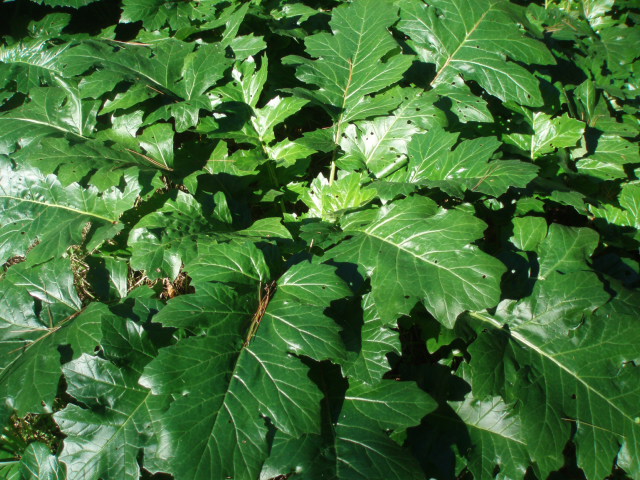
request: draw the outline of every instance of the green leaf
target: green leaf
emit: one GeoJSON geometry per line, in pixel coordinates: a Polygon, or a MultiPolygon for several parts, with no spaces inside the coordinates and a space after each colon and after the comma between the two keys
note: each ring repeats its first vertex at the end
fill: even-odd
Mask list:
{"type": "Polygon", "coordinates": [[[424,474],[413,456],[389,437],[390,432],[401,433],[407,428],[418,423],[423,416],[436,408],[435,401],[411,383],[386,380],[374,386],[354,382],[346,392],[336,422],[333,427],[333,438],[325,445],[316,437],[293,438],[285,435],[277,435],[270,458],[260,478],[269,478],[265,473],[272,475],[295,473],[322,472],[329,478],[362,479],[374,478],[397,479],[424,479],[424,474]]]}
{"type": "Polygon", "coordinates": [[[366,168],[378,178],[384,177],[396,170],[406,162],[407,146],[413,135],[422,129],[429,130],[435,126],[445,123],[440,111],[433,105],[434,97],[417,91],[408,89],[404,92],[406,100],[391,115],[349,125],[344,131],[339,144],[346,154],[338,160],[338,165],[349,170],[366,168]]]}
{"type": "MultiPolygon", "coordinates": [[[[208,336],[186,338],[160,352],[159,356],[148,365],[141,381],[157,395],[171,394],[176,396],[169,409],[155,419],[171,440],[158,454],[160,464],[174,475],[197,479],[203,473],[211,477],[235,476],[255,478],[268,454],[266,417],[276,429],[291,435],[320,432],[319,411],[322,394],[309,378],[308,369],[300,360],[286,352],[301,354],[316,360],[337,359],[343,356],[338,326],[322,313],[330,301],[350,292],[336,276],[332,267],[304,264],[295,265],[280,278],[275,295],[267,305],[256,331],[247,324],[247,299],[216,283],[203,287],[204,281],[242,281],[253,284],[250,290],[252,312],[260,307],[262,297],[256,294],[258,278],[250,278],[249,268],[230,273],[218,259],[205,255],[196,264],[196,271],[186,267],[197,280],[197,293],[170,301],[164,323],[172,324],[172,314],[190,305],[199,305],[201,312],[217,312],[215,324],[201,314],[191,315],[188,322],[179,325],[194,331],[206,331],[208,336]],[[193,415],[193,411],[208,412],[205,416],[193,415]],[[249,326],[249,337],[245,331],[249,326]]],[[[242,252],[247,260],[253,256],[258,263],[263,256],[250,244],[243,247],[226,246],[229,262],[244,262],[235,252],[242,252]]]]}
{"type": "Polygon", "coordinates": [[[640,224],[639,220],[640,210],[640,182],[636,181],[624,184],[621,188],[621,192],[618,199],[619,207],[610,204],[606,204],[600,207],[593,206],[589,206],[589,210],[595,217],[604,219],[611,224],[623,227],[631,227],[636,230],[640,230],[640,224]]]}
{"type": "Polygon", "coordinates": [[[632,357],[633,329],[627,318],[607,318],[588,315],[611,298],[594,272],[590,272],[586,262],[597,245],[598,237],[592,230],[571,228],[552,225],[539,248],[546,253],[540,259],[540,271],[532,295],[518,302],[508,300],[501,303],[495,315],[472,314],[473,318],[494,327],[487,336],[483,336],[469,352],[479,360],[471,364],[474,369],[484,369],[492,365],[491,383],[484,380],[486,394],[502,394],[508,400],[518,398],[523,400],[518,411],[523,422],[523,431],[533,458],[540,465],[543,477],[562,464],[562,451],[571,429],[569,422],[576,422],[579,465],[586,471],[589,478],[598,478],[607,474],[623,439],[630,434],[634,444],[639,429],[626,405],[635,393],[629,391],[620,397],[611,393],[617,391],[616,382],[628,382],[627,375],[636,375],[635,369],[624,369],[625,360],[632,357]],[[532,370],[528,375],[515,378],[511,365],[532,370]],[[601,352],[615,351],[620,364],[614,367],[612,358],[601,352]],[[617,372],[609,375],[605,371],[617,372]]]}
{"type": "Polygon", "coordinates": [[[574,147],[583,135],[584,131],[584,123],[569,117],[568,114],[558,117],[552,118],[552,116],[541,112],[533,113],[531,120],[531,125],[534,132],[533,135],[527,134],[511,134],[503,136],[504,141],[513,145],[524,151],[533,160],[545,154],[553,152],[558,148],[569,147],[574,147]]]}
{"type": "Polygon", "coordinates": [[[349,210],[360,207],[368,203],[375,198],[376,193],[373,189],[362,186],[363,178],[361,174],[357,173],[350,173],[341,176],[331,184],[322,174],[312,181],[309,189],[305,191],[302,200],[309,208],[308,216],[325,219],[330,221],[335,219],[349,210]]]}
{"type": "Polygon", "coordinates": [[[487,103],[484,99],[473,94],[460,76],[456,76],[452,82],[440,83],[434,88],[434,92],[438,94],[445,101],[451,104],[449,108],[457,116],[459,121],[463,123],[472,122],[493,122],[494,120],[488,108],[487,103]]]}
{"type": "MultiPolygon", "coordinates": [[[[456,143],[458,136],[456,133],[450,133],[443,129],[434,129],[433,131],[425,134],[417,135],[415,139],[410,142],[409,149],[410,160],[408,165],[407,180],[410,182],[426,180],[430,178],[432,166],[437,164],[450,155],[450,151],[456,143]]],[[[488,144],[490,148],[495,142],[491,142],[488,144]]],[[[493,149],[489,154],[493,153],[493,149]]]]}
{"type": "Polygon", "coordinates": [[[380,382],[384,376],[391,368],[387,357],[388,353],[400,353],[400,342],[398,333],[393,330],[394,324],[383,322],[378,314],[371,295],[366,295],[363,300],[363,306],[364,313],[358,350],[354,352],[350,350],[347,364],[345,368],[345,374],[349,377],[364,383],[373,384],[380,382]]]}
{"type": "Polygon", "coordinates": [[[93,3],[98,0],[33,0],[38,3],[54,7],[69,7],[77,9],[93,3]]]}
{"type": "MultiPolygon", "coordinates": [[[[145,271],[149,278],[154,279],[166,276],[175,279],[184,263],[190,262],[196,255],[198,242],[205,239],[214,239],[220,241],[227,241],[234,238],[258,237],[290,238],[288,231],[275,219],[262,219],[246,229],[236,228],[228,220],[212,217],[210,213],[205,214],[202,206],[193,196],[179,191],[174,200],[168,200],[162,208],[143,217],[131,230],[128,242],[132,250],[131,264],[134,268],[145,271]]],[[[214,213],[221,209],[218,204],[214,213]]]]}
{"type": "Polygon", "coordinates": [[[263,107],[259,109],[255,109],[255,117],[252,118],[252,123],[260,142],[268,143],[275,139],[273,130],[275,126],[281,123],[290,116],[296,113],[309,102],[308,100],[291,97],[282,98],[277,96],[272,99],[263,107]]]}
{"type": "Polygon", "coordinates": [[[140,473],[137,458],[142,449],[147,446],[154,433],[149,413],[160,406],[163,399],[151,396],[149,391],[137,384],[137,373],[117,367],[105,359],[86,355],[64,366],[64,371],[70,395],[92,409],[86,409],[72,404],[53,416],[66,437],[60,460],[67,465],[67,479],[98,479],[106,476],[127,479],[139,478],[140,473]],[[85,441],[89,434],[92,440],[90,444],[85,441]],[[116,443],[120,448],[111,448],[116,443]]]}
{"type": "Polygon", "coordinates": [[[294,166],[299,161],[307,158],[317,151],[298,142],[290,141],[286,139],[270,147],[266,147],[265,152],[271,160],[275,162],[278,167],[287,167],[294,166]]]}
{"type": "Polygon", "coordinates": [[[16,82],[16,91],[27,94],[32,89],[36,89],[44,84],[55,86],[56,77],[65,77],[64,71],[58,57],[70,46],[66,44],[50,48],[46,41],[38,41],[27,43],[20,43],[0,48],[0,71],[5,77],[5,81],[12,80],[16,82]]]}
{"type": "Polygon", "coordinates": [[[138,21],[142,21],[144,27],[150,30],[160,30],[168,24],[172,29],[178,30],[178,34],[181,29],[197,31],[197,27],[191,26],[195,23],[200,23],[208,15],[212,16],[215,15],[215,5],[222,2],[217,1],[207,2],[205,6],[198,4],[174,2],[166,2],[162,0],[125,0],[123,3],[122,13],[120,21],[124,23],[134,23],[138,21]]]}
{"type": "Polygon", "coordinates": [[[80,99],[71,92],[61,88],[49,87],[31,88],[30,95],[30,101],[22,106],[0,115],[0,153],[5,154],[13,152],[17,146],[22,147],[32,142],[47,136],[67,136],[77,139],[83,139],[92,132],[98,105],[90,102],[81,103],[80,99]]]}
{"type": "Polygon", "coordinates": [[[278,283],[281,290],[284,288],[287,298],[302,303],[317,306],[325,306],[332,301],[347,297],[351,295],[351,291],[343,281],[335,275],[334,269],[323,264],[319,265],[315,265],[310,263],[301,263],[291,268],[280,277],[278,283]]]}
{"type": "Polygon", "coordinates": [[[267,45],[262,37],[257,37],[250,33],[249,35],[241,36],[235,38],[231,40],[230,45],[237,59],[243,60],[257,54],[267,47],[267,45]]]}
{"type": "Polygon", "coordinates": [[[459,144],[455,150],[443,154],[455,141],[457,135],[448,133],[441,129],[434,129],[429,133],[418,135],[409,143],[409,164],[408,181],[415,183],[420,183],[439,188],[450,195],[462,197],[467,190],[476,191],[497,197],[506,192],[511,186],[523,188],[537,176],[538,168],[534,165],[514,160],[489,160],[501,144],[494,137],[484,137],[465,141],[459,144]]]}
{"type": "Polygon", "coordinates": [[[498,478],[523,478],[530,463],[527,444],[522,439],[521,427],[517,417],[513,414],[511,409],[498,398],[493,398],[487,401],[477,401],[471,397],[462,402],[454,403],[454,410],[470,431],[470,437],[476,448],[468,453],[467,466],[476,478],[493,477],[497,466],[500,468],[498,478]]]}
{"type": "Polygon", "coordinates": [[[358,214],[353,215],[350,223],[343,229],[353,237],[328,252],[331,257],[341,261],[356,262],[364,267],[371,279],[372,295],[381,317],[385,321],[390,321],[408,312],[419,299],[440,323],[452,327],[458,315],[469,308],[474,310],[495,305],[499,297],[499,284],[504,268],[500,262],[470,244],[481,237],[486,226],[483,222],[461,211],[440,209],[431,200],[416,197],[402,200],[380,210],[371,223],[358,224],[358,214]]]}
{"type": "Polygon", "coordinates": [[[232,70],[231,74],[235,82],[227,84],[214,90],[214,94],[217,94],[223,101],[234,102],[242,102],[255,109],[267,78],[268,62],[268,57],[262,56],[260,68],[256,70],[257,66],[255,59],[250,57],[242,62],[237,62],[232,70]]]}
{"type": "Polygon", "coordinates": [[[306,52],[316,60],[293,56],[284,58],[285,63],[298,65],[297,76],[302,82],[317,86],[317,90],[295,89],[296,94],[305,98],[310,98],[322,106],[332,118],[337,127],[334,144],[338,142],[344,124],[370,115],[363,115],[363,111],[371,109],[367,96],[381,91],[397,82],[410,65],[412,57],[397,54],[399,46],[388,31],[389,27],[395,23],[397,18],[396,10],[389,1],[359,0],[333,9],[330,25],[333,35],[325,32],[305,38],[306,52]]]}
{"type": "Polygon", "coordinates": [[[63,480],[65,476],[62,466],[58,463],[58,458],[51,453],[50,448],[39,442],[30,443],[25,451],[20,462],[20,474],[21,478],[26,479],[53,480],[63,480]]]}
{"type": "MultiPolygon", "coordinates": [[[[528,468],[533,464],[528,451],[528,446],[523,437],[521,421],[510,405],[506,404],[500,397],[492,397],[481,399],[474,397],[473,390],[462,400],[449,401],[447,406],[440,409],[427,417],[426,421],[435,431],[429,431],[429,440],[444,439],[456,441],[462,458],[456,469],[466,468],[477,478],[496,478],[500,479],[523,478],[528,468]]],[[[435,444],[434,455],[443,454],[435,444]]],[[[534,465],[533,472],[537,470],[534,465]]]]}
{"type": "Polygon", "coordinates": [[[640,89],[640,15],[633,0],[322,0],[137,0],[109,1],[9,0],[1,5],[9,26],[0,46],[0,407],[0,477],[99,480],[168,477],[179,479],[483,479],[640,477],[638,343],[640,210],[638,93],[640,89]]]}
{"type": "Polygon", "coordinates": [[[2,368],[0,378],[5,388],[2,395],[3,403],[21,415],[31,412],[51,411],[60,380],[62,358],[58,348],[65,345],[70,345],[74,358],[85,352],[93,352],[100,342],[100,320],[109,313],[103,304],[94,304],[84,310],[74,288],[74,280],[68,261],[60,259],[34,267],[24,263],[12,267],[2,282],[0,301],[3,313],[0,317],[0,348],[3,353],[2,368]],[[42,308],[36,308],[40,302],[42,308]]]}
{"type": "Polygon", "coordinates": [[[171,170],[173,166],[174,156],[173,148],[175,143],[173,142],[174,132],[170,124],[158,123],[150,127],[146,128],[139,138],[140,145],[155,162],[158,165],[167,169],[171,170]]]}
{"type": "Polygon", "coordinates": [[[161,0],[124,0],[123,5],[122,14],[120,20],[124,23],[131,23],[142,20],[146,28],[153,29],[158,29],[163,27],[168,17],[165,3],[161,0]]]}
{"type": "MultiPolygon", "coordinates": [[[[202,95],[220,79],[231,64],[231,60],[226,58],[224,50],[219,44],[201,44],[194,52],[194,45],[172,38],[159,43],[151,48],[147,46],[128,45],[114,50],[107,42],[86,41],[71,49],[65,54],[64,59],[74,72],[82,73],[91,67],[97,65],[135,83],[141,82],[171,101],[169,105],[160,108],[155,115],[159,118],[166,118],[165,115],[175,116],[178,121],[176,127],[179,132],[196,125],[200,109],[212,110],[212,103],[202,95]]],[[[143,101],[146,96],[138,96],[138,102],[143,101]]]]}
{"type": "Polygon", "coordinates": [[[512,243],[519,249],[523,251],[536,251],[540,243],[547,235],[547,223],[545,219],[538,217],[527,216],[525,217],[518,217],[513,219],[513,236],[511,239],[512,243]]]}
{"type": "MultiPolygon", "coordinates": [[[[85,354],[63,367],[68,393],[78,404],[72,402],[64,409],[54,414],[54,418],[65,435],[62,452],[59,458],[67,467],[67,479],[97,479],[113,476],[119,478],[137,478],[141,475],[137,459],[145,447],[150,458],[157,447],[156,437],[159,432],[151,422],[152,412],[166,409],[166,397],[151,396],[149,391],[138,384],[140,374],[145,365],[158,353],[150,337],[140,325],[128,319],[112,315],[105,318],[102,324],[102,358],[85,354]],[[86,443],[87,434],[92,440],[90,444],[86,443]],[[111,448],[115,444],[120,448],[111,448]]],[[[144,316],[143,310],[158,303],[145,298],[143,293],[137,300],[134,295],[119,307],[144,316]],[[134,302],[136,306],[126,306],[134,302]]]]}
{"type": "Polygon", "coordinates": [[[199,283],[195,294],[181,295],[171,300],[163,310],[154,317],[153,321],[168,327],[183,328],[196,334],[204,335],[208,331],[219,326],[224,325],[238,318],[250,318],[256,309],[254,290],[250,294],[240,291],[221,283],[199,283]]]}
{"type": "Polygon", "coordinates": [[[147,176],[153,177],[160,167],[143,156],[129,150],[107,145],[98,141],[89,140],[73,144],[62,138],[47,138],[39,142],[30,144],[12,155],[13,159],[20,164],[33,166],[45,174],[57,174],[58,179],[64,187],[76,182],[80,183],[88,177],[87,183],[96,187],[102,192],[118,185],[128,178],[137,176],[137,171],[146,172],[147,176]],[[133,166],[136,170],[127,170],[133,166]]]}
{"type": "Polygon", "coordinates": [[[67,13],[51,13],[38,20],[34,20],[29,23],[28,30],[31,37],[36,38],[47,38],[60,36],[62,32],[68,25],[71,20],[71,14],[67,13]]]}
{"type": "Polygon", "coordinates": [[[640,154],[636,145],[618,136],[604,135],[599,137],[596,149],[592,154],[577,161],[576,166],[579,172],[588,175],[605,180],[614,179],[626,178],[627,174],[625,170],[625,165],[640,163],[640,154]]]}
{"type": "Polygon", "coordinates": [[[436,0],[429,5],[409,0],[400,1],[401,19],[397,27],[412,39],[411,45],[423,61],[436,64],[436,74],[430,85],[435,86],[451,82],[461,73],[465,79],[476,81],[489,93],[504,101],[513,101],[523,105],[539,106],[543,104],[538,82],[534,76],[515,62],[548,65],[556,62],[543,44],[523,34],[518,27],[511,11],[509,3],[501,0],[482,0],[470,4],[462,0],[436,0]],[[505,57],[509,57],[512,61],[507,61],[505,57]]]}
{"type": "Polygon", "coordinates": [[[45,260],[62,253],[71,245],[82,243],[82,233],[86,224],[90,222],[97,227],[97,231],[106,230],[105,240],[116,234],[120,227],[118,223],[122,213],[132,207],[141,189],[134,178],[128,177],[124,192],[114,186],[101,194],[94,187],[85,189],[76,184],[63,187],[54,175],[45,176],[33,168],[12,169],[9,161],[5,158],[0,158],[0,175],[3,180],[0,193],[2,227],[0,227],[0,260],[5,261],[14,255],[25,255],[35,242],[41,242],[28,254],[32,261],[45,260]]]}
{"type": "Polygon", "coordinates": [[[270,276],[270,272],[263,255],[259,249],[251,243],[234,243],[218,245],[203,242],[198,247],[198,256],[185,266],[196,287],[205,282],[220,282],[243,285],[255,285],[261,283],[266,283],[270,276]]]}
{"type": "MultiPolygon", "coordinates": [[[[104,70],[97,70],[91,74],[82,78],[78,83],[78,90],[80,95],[83,99],[88,98],[92,98],[97,99],[106,93],[115,90],[122,80],[121,76],[112,71],[104,70]]],[[[145,92],[141,92],[138,88],[138,92],[144,95],[145,92]]]]}
{"type": "MultiPolygon", "coordinates": [[[[578,429],[574,440],[577,445],[578,465],[585,470],[588,478],[599,478],[609,473],[616,454],[620,465],[634,476],[638,468],[636,452],[640,430],[635,419],[633,405],[637,403],[637,392],[625,389],[621,394],[620,386],[637,381],[638,373],[633,365],[625,365],[625,361],[635,356],[636,329],[631,318],[621,316],[605,318],[594,316],[589,318],[570,335],[558,334],[557,326],[529,324],[511,330],[508,348],[494,354],[484,351],[489,356],[500,355],[532,370],[531,374],[516,393],[523,403],[521,411],[525,433],[532,448],[533,458],[539,461],[544,473],[562,464],[562,450],[572,422],[578,429]],[[610,354],[613,350],[621,362],[613,361],[610,354]]],[[[501,322],[482,315],[483,324],[501,328],[501,322]]],[[[496,335],[496,329],[488,335],[496,335]]]]}

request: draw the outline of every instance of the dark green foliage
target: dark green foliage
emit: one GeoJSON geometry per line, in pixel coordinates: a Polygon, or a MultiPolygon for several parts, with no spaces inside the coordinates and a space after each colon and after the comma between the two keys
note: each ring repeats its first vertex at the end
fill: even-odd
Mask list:
{"type": "Polygon", "coordinates": [[[208,0],[37,1],[17,0],[0,4],[0,15],[9,33],[0,44],[0,290],[0,477],[9,479],[110,480],[146,478],[267,480],[284,478],[353,480],[476,479],[640,478],[640,256],[640,122],[640,9],[630,0],[432,0],[208,0]]]}

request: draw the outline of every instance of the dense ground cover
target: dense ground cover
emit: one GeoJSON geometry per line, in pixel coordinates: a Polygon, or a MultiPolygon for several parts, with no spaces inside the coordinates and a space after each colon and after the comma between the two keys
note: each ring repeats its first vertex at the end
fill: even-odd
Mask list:
{"type": "Polygon", "coordinates": [[[0,54],[0,296],[0,477],[12,479],[134,479],[138,478],[215,479],[477,479],[640,478],[640,261],[639,101],[640,10],[633,0],[548,0],[535,2],[498,0],[218,0],[196,1],[134,0],[15,0],[0,4],[4,35],[0,54]]]}

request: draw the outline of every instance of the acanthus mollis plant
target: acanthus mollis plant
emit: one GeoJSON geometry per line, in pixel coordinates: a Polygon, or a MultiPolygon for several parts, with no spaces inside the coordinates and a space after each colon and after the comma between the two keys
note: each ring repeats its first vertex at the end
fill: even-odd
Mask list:
{"type": "Polygon", "coordinates": [[[552,0],[529,3],[504,0],[291,0],[180,2],[160,0],[91,1],[18,0],[0,5],[0,18],[12,18],[0,50],[0,331],[1,463],[2,478],[135,479],[139,478],[214,479],[595,479],[640,477],[639,270],[640,213],[638,92],[639,8],[625,0],[552,0]]]}

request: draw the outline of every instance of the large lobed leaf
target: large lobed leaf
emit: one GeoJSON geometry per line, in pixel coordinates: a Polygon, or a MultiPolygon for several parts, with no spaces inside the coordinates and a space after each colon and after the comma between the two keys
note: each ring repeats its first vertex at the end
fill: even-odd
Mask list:
{"type": "Polygon", "coordinates": [[[62,354],[58,349],[67,344],[71,347],[73,356],[77,357],[84,352],[92,352],[100,342],[100,323],[103,316],[108,314],[104,305],[96,304],[84,309],[74,289],[73,277],[68,260],[59,259],[34,267],[24,263],[13,266],[2,280],[0,291],[0,348],[2,352],[2,361],[0,365],[0,380],[3,386],[1,396],[3,405],[22,415],[31,412],[51,411],[56,396],[61,373],[62,354]]]}
{"type": "Polygon", "coordinates": [[[308,368],[296,355],[303,355],[317,361],[328,360],[338,361],[344,357],[337,325],[322,313],[331,301],[349,294],[349,290],[335,275],[331,267],[300,264],[291,268],[278,281],[277,292],[268,304],[254,337],[251,329],[247,332],[247,321],[259,305],[260,278],[269,274],[260,251],[250,244],[220,246],[185,268],[193,273],[196,293],[173,300],[154,320],[168,326],[176,326],[206,335],[184,339],[161,351],[157,359],[148,365],[141,380],[155,395],[170,394],[176,397],[167,411],[154,419],[164,433],[164,446],[158,451],[159,463],[176,475],[186,478],[237,476],[255,479],[268,455],[268,425],[288,435],[316,434],[320,432],[319,422],[321,393],[308,376],[308,368]],[[210,283],[216,281],[243,284],[242,294],[223,283],[210,283]],[[177,317],[176,312],[189,310],[188,317],[177,317]]]}
{"type": "Polygon", "coordinates": [[[63,253],[70,245],[82,243],[83,230],[89,221],[95,228],[92,235],[96,247],[116,234],[122,227],[119,223],[120,215],[133,206],[141,189],[135,177],[126,176],[127,183],[124,191],[113,186],[101,194],[93,187],[86,189],[75,183],[64,187],[55,175],[43,175],[38,169],[25,166],[12,169],[11,162],[4,156],[0,161],[0,177],[2,181],[0,188],[0,205],[2,205],[0,235],[0,261],[5,261],[12,256],[23,255],[35,244],[39,243],[30,253],[30,260],[45,260],[63,253]]]}
{"type": "Polygon", "coordinates": [[[358,213],[351,216],[343,229],[353,237],[328,252],[330,256],[340,261],[354,262],[363,266],[372,283],[372,294],[382,319],[388,321],[408,312],[419,300],[440,322],[449,327],[453,326],[458,315],[464,311],[493,306],[498,302],[500,293],[499,282],[505,269],[499,261],[481,251],[470,243],[481,237],[486,226],[481,220],[460,211],[440,209],[432,200],[421,197],[412,197],[380,209],[371,222],[360,222],[358,213]]]}
{"type": "Polygon", "coordinates": [[[585,262],[597,243],[598,237],[590,230],[553,226],[540,248],[546,253],[540,260],[540,273],[532,296],[519,302],[504,301],[494,315],[474,313],[472,317],[486,329],[469,351],[475,359],[471,364],[477,382],[484,382],[476,393],[501,394],[510,402],[520,398],[521,404],[516,410],[522,422],[522,432],[533,459],[538,463],[543,478],[563,464],[562,452],[574,424],[578,463],[589,478],[601,478],[608,475],[614,461],[633,475],[638,473],[637,452],[639,429],[637,418],[638,389],[630,386],[637,384],[637,326],[634,318],[618,314],[591,315],[593,311],[607,302],[609,296],[585,262]]]}
{"type": "Polygon", "coordinates": [[[515,62],[519,61],[529,64],[552,64],[556,61],[543,44],[524,34],[520,31],[513,17],[511,4],[503,0],[482,0],[471,3],[464,0],[438,0],[427,4],[410,0],[399,1],[402,11],[398,28],[411,38],[412,44],[423,61],[436,64],[436,74],[431,83],[434,86],[454,80],[457,75],[464,75],[465,79],[477,81],[488,92],[504,101],[514,101],[524,105],[539,106],[543,104],[538,82],[532,74],[515,62]],[[508,56],[512,61],[506,61],[508,56]]]}
{"type": "Polygon", "coordinates": [[[179,478],[440,479],[471,476],[477,479],[554,478],[578,467],[589,480],[608,477],[613,467],[640,478],[637,295],[640,198],[637,113],[639,16],[631,1],[621,0],[560,0],[539,5],[507,0],[352,0],[309,7],[300,2],[123,0],[121,7],[109,2],[41,0],[36,10],[5,1],[12,25],[0,51],[0,262],[0,415],[6,422],[1,431],[0,476],[10,478],[135,479],[161,473],[179,478]],[[30,432],[29,421],[52,418],[61,431],[30,432]],[[331,176],[318,174],[330,162],[331,176]]]}
{"type": "Polygon", "coordinates": [[[369,96],[394,84],[410,66],[412,57],[399,54],[399,46],[387,29],[397,21],[397,10],[389,0],[362,0],[334,8],[330,24],[333,34],[323,32],[305,39],[306,51],[314,60],[293,56],[285,58],[286,63],[297,64],[297,77],[303,82],[317,86],[316,90],[295,89],[297,95],[314,100],[326,110],[332,118],[336,127],[335,144],[339,141],[345,123],[372,116],[386,113],[397,105],[397,100],[383,96],[373,98],[369,96]]]}

